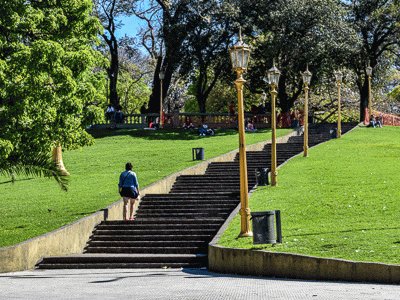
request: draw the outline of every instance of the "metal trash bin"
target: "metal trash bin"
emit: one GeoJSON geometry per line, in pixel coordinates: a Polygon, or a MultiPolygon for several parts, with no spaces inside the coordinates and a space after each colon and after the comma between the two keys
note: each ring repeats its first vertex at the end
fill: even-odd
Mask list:
{"type": "Polygon", "coordinates": [[[204,148],[192,148],[192,160],[204,160],[204,148]]]}
{"type": "Polygon", "coordinates": [[[261,168],[256,168],[255,171],[256,181],[258,186],[265,186],[269,185],[269,184],[268,176],[269,170],[268,168],[263,168],[259,167],[261,168]]]}
{"type": "Polygon", "coordinates": [[[253,212],[252,211],[251,215],[253,234],[253,244],[269,244],[282,243],[281,221],[280,214],[280,210],[273,210],[275,211],[253,212]],[[274,216],[276,223],[276,233],[275,231],[274,220],[274,216]]]}

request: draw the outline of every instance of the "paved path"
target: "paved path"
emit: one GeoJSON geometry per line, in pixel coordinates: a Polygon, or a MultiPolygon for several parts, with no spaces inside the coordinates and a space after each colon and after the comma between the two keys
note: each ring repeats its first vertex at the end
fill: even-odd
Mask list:
{"type": "Polygon", "coordinates": [[[23,299],[27,300],[46,299],[147,299],[241,299],[245,300],[254,299],[358,299],[391,299],[396,300],[400,299],[400,286],[392,285],[334,282],[325,282],[289,280],[270,278],[227,275],[212,273],[204,269],[156,269],[152,270],[128,269],[113,269],[109,270],[42,270],[7,273],[0,274],[0,299],[23,299]]]}

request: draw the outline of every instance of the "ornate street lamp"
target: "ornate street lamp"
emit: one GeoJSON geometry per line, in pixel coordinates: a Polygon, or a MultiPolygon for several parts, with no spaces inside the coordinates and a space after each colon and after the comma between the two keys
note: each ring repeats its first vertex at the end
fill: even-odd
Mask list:
{"type": "Polygon", "coordinates": [[[233,46],[229,50],[233,70],[237,73],[237,78],[234,82],[238,93],[238,107],[239,147],[240,169],[240,195],[241,207],[240,211],[241,219],[241,229],[239,237],[249,237],[253,235],[250,226],[250,211],[248,197],[247,165],[245,139],[243,97],[243,84],[246,82],[242,75],[247,69],[250,53],[250,48],[242,41],[241,30],[240,28],[239,35],[239,41],[233,46]]]}
{"type": "Polygon", "coordinates": [[[304,157],[308,157],[308,99],[309,87],[311,80],[312,74],[308,69],[308,64],[306,69],[307,70],[302,73],[304,88],[305,97],[304,108],[304,144],[303,149],[304,157]]]}
{"type": "Polygon", "coordinates": [[[340,138],[341,136],[341,84],[343,76],[342,72],[340,71],[335,71],[334,73],[336,80],[338,91],[338,108],[337,127],[337,138],[340,138]]]}
{"type": "Polygon", "coordinates": [[[277,166],[276,143],[276,104],[277,88],[279,80],[280,74],[281,74],[274,64],[272,68],[268,70],[267,74],[268,80],[270,87],[270,92],[272,100],[271,103],[271,125],[272,133],[271,154],[271,185],[276,187],[277,181],[277,166]]]}
{"type": "Polygon", "coordinates": [[[368,66],[366,68],[366,73],[368,77],[368,114],[371,115],[372,113],[372,103],[371,86],[371,80],[372,72],[372,68],[368,63],[368,66]]]}
{"type": "Polygon", "coordinates": [[[160,128],[163,128],[163,81],[165,77],[165,73],[164,70],[161,69],[159,73],[160,85],[160,111],[159,124],[160,128]]]}

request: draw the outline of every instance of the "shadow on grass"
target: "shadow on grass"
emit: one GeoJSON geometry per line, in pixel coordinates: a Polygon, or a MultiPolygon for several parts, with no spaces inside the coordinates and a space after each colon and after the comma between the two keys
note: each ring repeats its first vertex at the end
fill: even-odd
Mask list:
{"type": "MultiPolygon", "coordinates": [[[[146,139],[151,140],[197,140],[207,138],[211,138],[221,136],[227,136],[236,135],[238,132],[234,129],[219,129],[215,130],[215,136],[210,136],[202,137],[198,135],[198,131],[196,130],[169,129],[155,130],[131,129],[91,129],[87,132],[97,139],[108,137],[119,136],[129,136],[133,137],[146,139]]],[[[271,129],[261,129],[251,134],[263,133],[268,132],[271,129]]]]}
{"type": "Polygon", "coordinates": [[[11,183],[11,184],[16,182],[19,181],[23,181],[32,180],[35,178],[23,178],[21,179],[16,179],[13,181],[14,180],[3,181],[5,182],[0,182],[0,186],[2,184],[7,184],[11,183]]]}
{"type": "Polygon", "coordinates": [[[396,230],[400,229],[400,227],[388,227],[384,228],[371,228],[353,229],[336,231],[324,232],[307,233],[301,234],[297,234],[287,235],[286,237],[306,236],[313,236],[327,234],[346,233],[354,232],[373,231],[392,230],[396,230]]]}

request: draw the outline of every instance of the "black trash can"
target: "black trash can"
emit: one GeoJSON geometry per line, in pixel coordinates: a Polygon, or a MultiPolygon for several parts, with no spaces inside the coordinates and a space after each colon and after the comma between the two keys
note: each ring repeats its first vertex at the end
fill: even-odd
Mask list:
{"type": "Polygon", "coordinates": [[[204,160],[204,148],[192,148],[192,159],[195,160],[204,160]]]}
{"type": "Polygon", "coordinates": [[[264,186],[269,185],[268,177],[269,169],[267,168],[256,168],[255,171],[256,181],[258,186],[264,186]]]}
{"type": "Polygon", "coordinates": [[[269,244],[282,243],[281,225],[280,214],[279,209],[274,211],[254,212],[251,213],[252,226],[253,230],[253,244],[269,244]],[[274,217],[276,220],[276,233],[275,230],[275,222],[274,217]]]}

